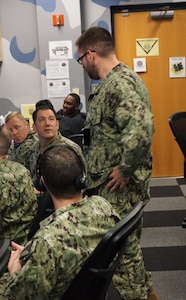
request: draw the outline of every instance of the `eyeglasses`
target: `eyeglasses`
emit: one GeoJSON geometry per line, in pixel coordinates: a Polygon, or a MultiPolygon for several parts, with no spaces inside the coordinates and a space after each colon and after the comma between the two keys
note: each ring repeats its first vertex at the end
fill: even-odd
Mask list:
{"type": "MultiPolygon", "coordinates": [[[[77,61],[81,66],[83,62],[82,63],[82,59],[88,54],[88,51],[86,52],[81,56],[77,59],[77,61]]],[[[88,50],[91,52],[97,52],[94,50],[88,50]]]]}

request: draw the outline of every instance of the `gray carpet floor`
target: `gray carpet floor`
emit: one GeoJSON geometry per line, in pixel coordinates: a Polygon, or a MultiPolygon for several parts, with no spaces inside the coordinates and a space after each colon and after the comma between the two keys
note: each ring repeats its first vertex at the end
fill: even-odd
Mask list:
{"type": "Polygon", "coordinates": [[[186,184],[183,178],[176,178],[171,177],[167,178],[151,178],[151,199],[144,209],[144,226],[141,238],[141,245],[143,250],[146,269],[151,270],[155,289],[158,293],[161,300],[186,300],[186,229],[182,228],[181,224],[186,214],[186,184]]]}

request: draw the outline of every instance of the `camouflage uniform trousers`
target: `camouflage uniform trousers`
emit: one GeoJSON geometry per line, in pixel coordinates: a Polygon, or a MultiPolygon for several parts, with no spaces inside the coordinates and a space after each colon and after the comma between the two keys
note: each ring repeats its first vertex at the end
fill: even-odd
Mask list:
{"type": "MultiPolygon", "coordinates": [[[[151,277],[151,273],[145,270],[143,256],[140,244],[140,237],[143,224],[143,219],[140,223],[136,229],[129,237],[126,245],[125,254],[122,258],[121,263],[116,273],[113,278],[113,283],[123,299],[128,300],[144,300],[148,298],[148,295],[153,285],[151,277]]],[[[100,185],[97,190],[98,194],[106,199],[111,203],[115,210],[119,213],[123,219],[127,213],[133,206],[127,197],[126,192],[120,192],[116,191],[111,193],[105,189],[105,185],[100,185]]]]}

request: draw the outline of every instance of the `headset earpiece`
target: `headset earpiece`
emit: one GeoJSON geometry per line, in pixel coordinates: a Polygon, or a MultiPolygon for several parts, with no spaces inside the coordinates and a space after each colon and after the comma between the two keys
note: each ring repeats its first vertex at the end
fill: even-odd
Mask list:
{"type": "Polygon", "coordinates": [[[38,191],[43,192],[47,191],[46,190],[46,189],[43,183],[41,178],[37,178],[36,182],[35,183],[35,187],[38,191]]]}
{"type": "Polygon", "coordinates": [[[40,171],[40,163],[42,155],[39,155],[38,160],[37,158],[36,169],[36,180],[34,186],[37,190],[41,192],[45,192],[46,190],[46,189],[42,181],[40,171]]]}
{"type": "Polygon", "coordinates": [[[65,147],[73,152],[78,158],[79,159],[82,171],[81,175],[78,176],[76,180],[76,186],[78,190],[86,190],[88,186],[88,179],[86,175],[86,170],[85,165],[81,156],[77,151],[76,149],[71,146],[67,145],[65,147]]]}
{"type": "Polygon", "coordinates": [[[84,173],[83,177],[81,174],[76,180],[76,187],[79,189],[83,190],[87,189],[88,183],[88,179],[84,173]]]}

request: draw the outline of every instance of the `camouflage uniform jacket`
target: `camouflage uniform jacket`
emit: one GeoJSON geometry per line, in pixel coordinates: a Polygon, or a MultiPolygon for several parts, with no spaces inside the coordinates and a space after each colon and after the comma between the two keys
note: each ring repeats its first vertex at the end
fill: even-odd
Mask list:
{"type": "Polygon", "coordinates": [[[8,275],[6,272],[0,279],[0,300],[4,299],[3,294],[5,293],[8,299],[16,300],[24,299],[45,300],[49,299],[56,300],[60,300],[62,296],[76,274],[78,273],[86,259],[96,246],[103,235],[120,220],[111,206],[104,198],[97,196],[90,197],[86,197],[80,201],[57,210],[41,223],[40,229],[29,243],[32,243],[26,263],[19,272],[8,275]]]}
{"type": "Polygon", "coordinates": [[[16,162],[13,162],[5,158],[0,160],[0,237],[7,238],[14,241],[18,243],[25,244],[27,241],[27,236],[30,230],[32,222],[37,210],[37,201],[36,197],[34,193],[34,189],[30,175],[29,171],[22,165],[16,162]]]}
{"type": "Polygon", "coordinates": [[[14,161],[18,162],[22,164],[24,164],[25,160],[25,156],[26,154],[30,149],[37,140],[38,142],[38,137],[36,133],[32,131],[30,131],[30,132],[26,139],[21,143],[15,143],[13,142],[9,150],[9,158],[14,161]]]}
{"type": "MultiPolygon", "coordinates": [[[[33,182],[34,183],[36,182],[38,175],[38,165],[41,153],[40,152],[40,146],[39,141],[34,144],[34,146],[28,152],[25,157],[25,165],[30,171],[33,182]]],[[[54,142],[49,145],[48,148],[54,145],[60,144],[62,145],[66,145],[73,148],[81,157],[84,162],[84,157],[81,149],[78,145],[69,139],[64,137],[59,133],[58,134],[58,135],[54,142]]]]}
{"type": "Polygon", "coordinates": [[[87,116],[85,124],[85,129],[90,129],[90,144],[84,147],[84,153],[87,165],[89,184],[89,190],[107,182],[110,173],[115,165],[119,165],[119,169],[125,177],[131,177],[129,189],[141,195],[143,188],[150,176],[152,168],[151,145],[154,131],[153,120],[148,92],[143,82],[138,75],[125,65],[120,63],[110,71],[106,77],[96,88],[93,93],[89,98],[89,104],[87,116]]]}

